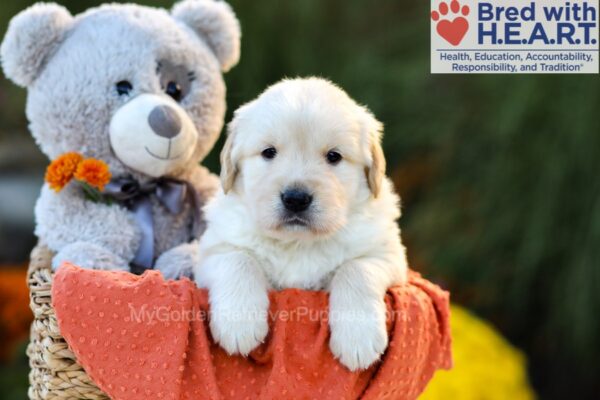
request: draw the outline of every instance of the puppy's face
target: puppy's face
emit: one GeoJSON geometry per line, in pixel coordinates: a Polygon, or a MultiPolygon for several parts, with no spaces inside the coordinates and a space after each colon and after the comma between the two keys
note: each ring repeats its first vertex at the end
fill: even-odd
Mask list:
{"type": "Polygon", "coordinates": [[[302,239],[331,234],[343,228],[349,215],[378,192],[385,167],[379,143],[381,126],[367,110],[353,102],[343,91],[326,81],[314,78],[284,81],[270,88],[257,99],[238,110],[230,128],[230,133],[222,155],[222,178],[225,191],[231,190],[240,196],[258,226],[269,236],[282,239],[302,239]]]}

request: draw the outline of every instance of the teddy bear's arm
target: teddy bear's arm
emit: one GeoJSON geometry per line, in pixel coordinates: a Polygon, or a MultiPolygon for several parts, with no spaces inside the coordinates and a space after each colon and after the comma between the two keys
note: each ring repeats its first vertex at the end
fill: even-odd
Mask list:
{"type": "Polygon", "coordinates": [[[108,250],[94,243],[81,241],[67,245],[60,250],[54,257],[52,261],[52,268],[56,269],[65,262],[91,269],[104,270],[116,270],[129,271],[130,269],[126,260],[112,253],[108,250]]]}
{"type": "Polygon", "coordinates": [[[179,279],[183,277],[192,278],[193,276],[193,269],[199,263],[198,240],[191,241],[193,242],[181,244],[163,253],[156,261],[154,268],[162,273],[165,279],[179,279]]]}
{"type": "Polygon", "coordinates": [[[129,212],[124,208],[115,204],[109,205],[87,201],[76,187],[68,186],[57,194],[45,185],[35,208],[36,222],[36,235],[51,249],[57,253],[53,263],[55,268],[66,260],[82,267],[98,269],[127,269],[129,261],[133,259],[141,237],[138,227],[129,212]]]}
{"type": "MultiPolygon", "coordinates": [[[[194,240],[188,243],[184,243],[169,250],[162,254],[157,260],[155,265],[155,269],[161,271],[166,279],[178,279],[185,276],[191,278],[193,275],[193,270],[198,262],[199,256],[198,252],[199,246],[197,241],[201,236],[205,229],[205,223],[202,219],[199,225],[194,230],[194,240]]],[[[214,195],[220,185],[218,177],[210,172],[204,166],[197,166],[190,174],[187,180],[191,186],[195,189],[198,206],[203,207],[206,202],[214,195]]]]}

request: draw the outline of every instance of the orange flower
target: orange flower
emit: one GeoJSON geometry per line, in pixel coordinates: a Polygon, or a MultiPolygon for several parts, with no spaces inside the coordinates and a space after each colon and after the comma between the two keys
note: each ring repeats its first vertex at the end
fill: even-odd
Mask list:
{"type": "Polygon", "coordinates": [[[111,176],[108,165],[103,161],[91,158],[90,159],[86,159],[80,163],[75,173],[74,177],[78,180],[86,183],[93,187],[94,187],[101,191],[103,190],[105,185],[110,182],[111,176]]]}
{"type": "Polygon", "coordinates": [[[45,179],[49,186],[57,192],[64,188],[65,185],[72,179],[79,164],[82,162],[83,158],[80,154],[73,152],[64,154],[52,162],[48,167],[46,171],[45,179]]]}
{"type": "Polygon", "coordinates": [[[28,306],[29,302],[29,291],[26,284],[27,276],[27,271],[25,266],[12,266],[2,265],[0,268],[0,341],[3,345],[0,349],[0,362],[6,361],[14,352],[15,346],[23,340],[27,335],[29,326],[33,317],[32,313],[28,306]]]}

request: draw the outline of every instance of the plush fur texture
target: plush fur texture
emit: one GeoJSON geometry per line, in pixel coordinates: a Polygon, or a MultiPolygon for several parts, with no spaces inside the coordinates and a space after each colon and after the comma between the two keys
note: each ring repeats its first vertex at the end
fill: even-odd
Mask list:
{"type": "MultiPolygon", "coordinates": [[[[211,0],[183,0],[171,14],[165,10],[133,5],[104,5],[73,17],[64,8],[54,4],[36,4],[13,19],[0,49],[4,71],[8,78],[28,89],[27,112],[31,132],[44,153],[52,160],[65,152],[75,151],[107,162],[114,177],[131,176],[143,182],[159,174],[190,182],[204,203],[218,187],[218,180],[199,164],[214,145],[222,128],[225,111],[225,86],[221,72],[238,62],[240,29],[235,16],[227,5],[211,0]],[[139,150],[140,162],[124,159],[135,153],[131,146],[124,152],[111,146],[111,125],[117,114],[140,129],[128,129],[129,144],[137,142],[162,156],[172,147],[189,149],[182,158],[154,158],[139,150]],[[183,122],[183,133],[174,138],[154,137],[149,131],[147,120],[152,107],[141,98],[152,99],[155,106],[168,106],[183,122]],[[181,99],[167,95],[169,84],[181,90],[181,99]],[[125,93],[119,93],[117,83],[128,81],[132,88],[125,93]]],[[[117,205],[107,206],[85,201],[80,191],[67,188],[58,194],[44,187],[36,207],[37,236],[57,253],[55,265],[66,259],[84,267],[125,269],[134,256],[141,234],[129,211],[117,205]]],[[[195,247],[185,245],[193,238],[198,238],[205,226],[192,226],[192,211],[189,206],[178,215],[172,215],[156,201],[154,207],[157,268],[168,268],[172,261],[195,260],[195,255],[181,256],[195,247]]],[[[115,124],[118,140],[126,142],[121,125],[115,124]]],[[[190,264],[180,266],[189,272],[190,264]]]]}
{"type": "Polygon", "coordinates": [[[8,33],[1,47],[2,65],[6,75],[17,84],[23,87],[29,86],[36,78],[48,59],[55,51],[73,20],[72,16],[64,7],[54,4],[45,4],[41,3],[32,6],[26,12],[22,12],[11,20],[8,33]]]}
{"type": "Polygon", "coordinates": [[[358,105],[342,90],[326,80],[311,78],[282,81],[267,90],[257,99],[236,111],[222,156],[222,181],[225,188],[205,208],[208,227],[200,242],[200,262],[195,272],[197,285],[209,289],[212,314],[211,327],[213,336],[228,352],[247,354],[267,336],[268,289],[295,288],[330,291],[331,351],[351,370],[366,368],[378,359],[387,347],[385,293],[389,287],[406,279],[407,263],[396,220],[400,217],[399,199],[385,175],[385,163],[380,145],[382,126],[367,109],[358,105]],[[312,202],[305,211],[291,212],[284,205],[283,196],[291,189],[304,191],[312,196],[312,202]],[[327,155],[334,150],[343,157],[337,162],[331,162],[327,155]]]}
{"type": "Polygon", "coordinates": [[[240,55],[240,29],[239,22],[235,17],[230,7],[227,3],[221,1],[214,3],[205,1],[199,5],[188,1],[177,4],[173,10],[173,15],[178,19],[185,22],[189,26],[193,27],[200,36],[204,37],[209,45],[213,50],[219,61],[223,72],[227,72],[231,68],[238,62],[240,55]]]}

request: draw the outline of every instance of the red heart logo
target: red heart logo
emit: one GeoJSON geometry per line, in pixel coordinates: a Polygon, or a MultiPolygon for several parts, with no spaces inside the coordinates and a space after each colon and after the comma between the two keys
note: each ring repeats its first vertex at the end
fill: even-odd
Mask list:
{"type": "Polygon", "coordinates": [[[468,30],[469,26],[468,21],[463,17],[457,17],[452,21],[446,20],[442,20],[437,23],[436,28],[438,34],[452,45],[457,46],[461,42],[465,35],[468,30]]]}

